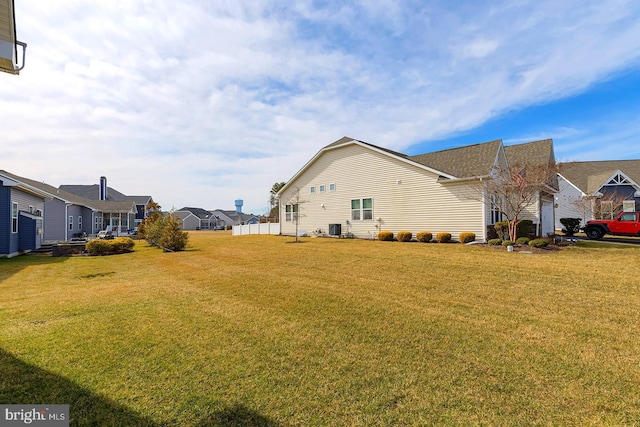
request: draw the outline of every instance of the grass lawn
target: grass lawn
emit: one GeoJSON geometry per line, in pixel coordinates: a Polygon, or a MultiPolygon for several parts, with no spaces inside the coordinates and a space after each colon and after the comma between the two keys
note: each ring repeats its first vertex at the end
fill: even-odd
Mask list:
{"type": "Polygon", "coordinates": [[[289,425],[640,425],[640,248],[586,243],[550,254],[522,254],[457,244],[430,244],[306,238],[302,244],[291,244],[291,238],[275,236],[231,236],[227,232],[191,232],[189,251],[167,254],[138,241],[134,253],[116,256],[57,258],[26,256],[0,261],[0,403],[70,403],[72,425],[284,426],[289,425]]]}

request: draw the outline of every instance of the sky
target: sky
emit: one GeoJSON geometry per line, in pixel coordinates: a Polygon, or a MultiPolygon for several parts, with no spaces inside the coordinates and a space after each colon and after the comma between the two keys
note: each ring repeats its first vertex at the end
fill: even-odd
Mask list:
{"type": "Polygon", "coordinates": [[[412,155],[499,139],[508,145],[553,137],[557,160],[574,161],[640,158],[640,2],[636,0],[553,0],[467,1],[459,0],[351,1],[190,0],[72,1],[15,0],[17,39],[28,44],[25,67],[18,76],[0,73],[0,169],[52,185],[97,183],[106,175],[109,186],[127,195],[151,195],[165,210],[190,206],[208,209],[234,209],[234,199],[244,199],[243,212],[259,214],[269,211],[269,192],[275,182],[287,181],[325,145],[346,136],[412,155]]]}

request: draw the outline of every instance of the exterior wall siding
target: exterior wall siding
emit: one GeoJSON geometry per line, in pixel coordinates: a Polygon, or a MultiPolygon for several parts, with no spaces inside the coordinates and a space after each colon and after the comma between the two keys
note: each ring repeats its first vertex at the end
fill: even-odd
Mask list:
{"type": "Polygon", "coordinates": [[[0,256],[5,256],[10,254],[11,226],[11,188],[2,185],[2,181],[0,181],[0,256]]]}
{"type": "Polygon", "coordinates": [[[45,201],[44,210],[44,240],[47,242],[56,242],[65,240],[65,229],[66,225],[65,214],[65,202],[59,199],[55,199],[45,201]]]}
{"type": "Polygon", "coordinates": [[[299,229],[310,233],[319,228],[326,234],[330,224],[341,224],[343,233],[348,231],[361,238],[376,238],[379,231],[386,230],[396,232],[406,230],[415,234],[420,231],[441,232],[450,232],[455,239],[463,231],[475,232],[477,240],[484,239],[486,211],[484,203],[471,197],[469,184],[439,184],[437,175],[421,168],[358,145],[350,145],[323,152],[291,185],[281,196],[280,220],[283,234],[295,234],[295,224],[285,220],[286,213],[284,205],[290,202],[295,187],[300,190],[300,218],[299,229]],[[373,198],[373,220],[351,221],[351,199],[373,198]],[[335,191],[330,191],[330,184],[335,184],[335,191]],[[320,192],[320,185],[325,185],[325,192],[320,192]],[[315,186],[315,194],[310,192],[311,186],[315,186]]]}
{"type": "Polygon", "coordinates": [[[592,215],[587,210],[587,203],[582,197],[582,192],[568,182],[567,180],[560,176],[558,179],[559,191],[556,196],[555,205],[555,228],[560,231],[563,227],[559,220],[562,218],[582,218],[582,226],[587,222],[585,221],[592,219],[592,215]],[[584,205],[584,209],[580,209],[580,205],[584,205]]]}

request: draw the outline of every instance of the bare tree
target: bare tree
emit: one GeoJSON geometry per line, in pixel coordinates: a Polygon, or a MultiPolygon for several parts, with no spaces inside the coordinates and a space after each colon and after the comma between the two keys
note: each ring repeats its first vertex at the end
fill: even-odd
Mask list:
{"type": "Polygon", "coordinates": [[[555,192],[555,187],[557,168],[555,162],[543,165],[526,165],[518,164],[503,168],[494,168],[489,179],[483,180],[475,187],[471,198],[482,201],[493,210],[499,212],[507,222],[510,241],[515,241],[517,237],[517,226],[526,216],[527,211],[538,203],[542,194],[555,192]]]}
{"type": "Polygon", "coordinates": [[[292,190],[292,195],[286,204],[291,206],[291,219],[295,226],[295,241],[298,242],[299,226],[300,222],[300,218],[303,216],[301,212],[301,205],[308,201],[301,199],[300,191],[298,187],[294,187],[292,190]]]}
{"type": "Polygon", "coordinates": [[[595,195],[585,196],[575,200],[571,203],[572,207],[582,214],[584,223],[589,219],[611,219],[624,210],[624,201],[629,200],[629,198],[624,195],[615,191],[607,194],[597,193],[595,195]]]}

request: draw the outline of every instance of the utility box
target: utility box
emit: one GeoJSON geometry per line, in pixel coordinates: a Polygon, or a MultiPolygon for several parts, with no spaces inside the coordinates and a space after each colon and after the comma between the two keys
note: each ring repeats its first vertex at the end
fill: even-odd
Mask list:
{"type": "Polygon", "coordinates": [[[336,236],[342,235],[341,234],[341,224],[339,223],[335,224],[329,224],[329,235],[336,236]]]}

